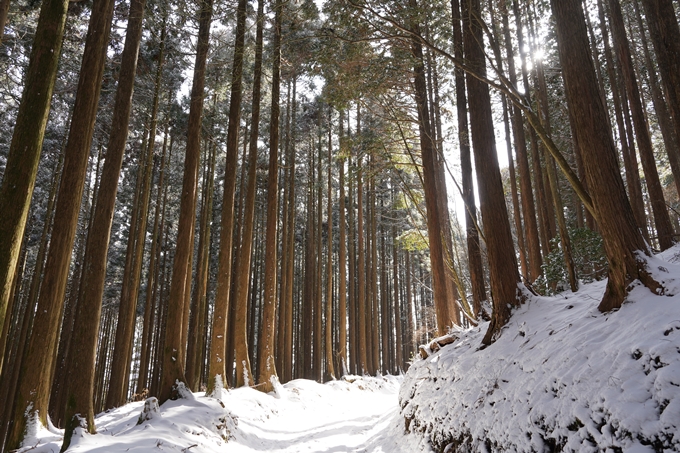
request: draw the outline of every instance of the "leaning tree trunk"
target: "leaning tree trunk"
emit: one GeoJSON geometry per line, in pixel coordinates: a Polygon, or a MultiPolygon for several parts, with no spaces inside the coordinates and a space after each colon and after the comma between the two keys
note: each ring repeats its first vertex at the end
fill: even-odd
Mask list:
{"type": "Polygon", "coordinates": [[[668,100],[668,104],[674,123],[676,139],[680,140],[680,29],[672,0],[642,0],[651,38],[656,55],[662,81],[668,100]]]}
{"type": "MultiPolygon", "coordinates": [[[[69,134],[64,156],[64,168],[57,198],[53,229],[38,306],[31,336],[22,367],[15,403],[15,423],[10,436],[9,447],[14,448],[25,434],[24,430],[29,419],[34,418],[45,424],[53,372],[53,365],[59,334],[59,326],[77,222],[87,171],[87,166],[94,128],[113,12],[113,0],[101,0],[94,3],[88,31],[69,134]]],[[[90,393],[86,401],[81,399],[82,394],[72,396],[73,405],[67,405],[66,418],[74,415],[69,409],[76,406],[86,419],[89,431],[94,432],[94,418],[90,393]]],[[[93,373],[85,373],[79,376],[86,380],[85,388],[93,378],[93,373]]],[[[80,341],[79,334],[84,333],[75,329],[74,341],[80,341]]],[[[85,354],[77,360],[87,361],[89,357],[85,354]]],[[[68,430],[64,444],[68,444],[68,430]]],[[[82,307],[85,311],[91,307],[82,307]]]]}
{"type": "Polygon", "coordinates": [[[640,279],[646,286],[655,291],[660,288],[645,269],[647,263],[645,258],[650,252],[636,224],[619,171],[615,146],[606,120],[607,112],[600,97],[593,63],[591,59],[583,11],[579,0],[550,0],[556,23],[558,47],[568,103],[582,148],[584,164],[590,192],[602,235],[609,264],[607,288],[598,309],[604,312],[620,307],[628,293],[629,284],[635,279],[640,279]]]}
{"type": "Polygon", "coordinates": [[[657,169],[649,131],[646,121],[638,85],[635,74],[620,4],[618,0],[609,0],[610,10],[610,21],[617,55],[621,66],[627,94],[632,116],[638,148],[649,194],[660,248],[664,250],[673,245],[673,230],[667,210],[663,192],[657,169]]]}
{"type": "MultiPolygon", "coordinates": [[[[23,92],[15,124],[0,192],[0,276],[0,326],[4,325],[6,313],[12,288],[36,177],[57,69],[60,54],[68,4],[68,0],[46,0],[42,4],[25,79],[23,92]]],[[[41,416],[47,415],[45,410],[41,416]]]]}
{"type": "Polygon", "coordinates": [[[0,43],[1,45],[4,37],[4,30],[6,25],[9,9],[10,4],[10,0],[1,0],[0,3],[0,43]]]}
{"type": "MultiPolygon", "coordinates": [[[[518,286],[520,282],[498,162],[495,143],[489,88],[482,82],[468,73],[467,80],[470,110],[470,122],[475,164],[477,169],[481,209],[489,264],[491,293],[493,294],[493,316],[488,330],[483,340],[483,344],[489,344],[495,340],[510,317],[510,307],[518,306],[521,301],[518,286]]],[[[465,57],[477,74],[485,74],[485,62],[482,27],[480,20],[481,10],[478,0],[470,0],[468,10],[463,12],[465,57]]]]}
{"type": "Polygon", "coordinates": [[[196,59],[192,86],[183,179],[178,226],[178,234],[175,252],[167,316],[166,334],[162,354],[162,368],[159,397],[161,403],[171,398],[176,381],[185,382],[183,356],[182,330],[185,323],[183,319],[185,299],[185,292],[190,291],[186,286],[193,247],[192,241],[195,219],[195,212],[200,154],[200,142],[206,66],[213,6],[213,0],[200,0],[199,28],[196,59]]]}

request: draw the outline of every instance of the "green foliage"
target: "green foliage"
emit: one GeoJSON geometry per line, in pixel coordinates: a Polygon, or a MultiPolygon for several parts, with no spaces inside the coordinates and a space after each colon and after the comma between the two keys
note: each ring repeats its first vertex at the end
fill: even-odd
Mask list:
{"type": "MultiPolygon", "coordinates": [[[[600,280],[606,277],[607,263],[601,236],[597,232],[584,228],[576,228],[569,231],[571,240],[573,257],[576,273],[579,280],[584,283],[600,280]]],[[[543,274],[534,284],[535,288],[543,293],[552,294],[565,290],[569,288],[567,272],[560,240],[558,236],[551,241],[553,251],[545,257],[542,267],[543,274]]]]}
{"type": "Polygon", "coordinates": [[[426,232],[421,231],[413,229],[407,230],[398,237],[398,242],[404,250],[411,251],[423,251],[429,249],[429,245],[426,238],[426,232]]]}

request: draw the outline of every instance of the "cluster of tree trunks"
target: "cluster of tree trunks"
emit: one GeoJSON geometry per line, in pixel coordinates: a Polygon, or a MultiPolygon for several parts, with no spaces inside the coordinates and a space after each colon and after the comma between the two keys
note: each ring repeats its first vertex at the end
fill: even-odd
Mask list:
{"type": "MultiPolygon", "coordinates": [[[[198,28],[191,90],[185,114],[177,97],[182,50],[177,37],[186,20],[172,4],[148,6],[144,0],[131,0],[125,21],[127,28],[121,55],[109,56],[114,0],[93,0],[81,61],[69,120],[58,157],[41,155],[53,97],[69,5],[66,0],[45,0],[41,5],[27,66],[0,188],[0,416],[0,448],[17,449],[30,430],[49,421],[66,429],[63,451],[78,425],[96,433],[94,413],[154,394],[163,402],[182,395],[183,387],[215,396],[226,386],[253,386],[268,393],[281,381],[303,378],[325,381],[350,373],[397,373],[407,368],[419,342],[443,347],[450,328],[491,320],[483,344],[497,341],[516,307],[546,280],[545,265],[555,253],[563,254],[566,284],[576,292],[579,278],[570,235],[576,227],[599,232],[609,264],[607,289],[599,307],[602,312],[619,308],[636,278],[657,294],[665,289],[647,272],[647,256],[673,246],[678,219],[668,208],[670,192],[680,187],[680,32],[673,0],[552,0],[549,6],[520,1],[451,0],[443,31],[435,15],[440,7],[412,0],[393,11],[381,1],[328,5],[329,28],[321,27],[313,1],[297,9],[280,0],[260,1],[252,18],[247,0],[238,0],[228,56],[212,31],[214,0],[199,0],[194,9],[198,28]],[[446,146],[458,147],[465,226],[459,227],[448,211],[446,146]],[[554,17],[560,73],[555,75],[534,52],[539,46],[543,15],[554,17]],[[457,136],[447,144],[443,72],[452,66],[457,136]],[[495,118],[502,118],[509,167],[506,179],[497,159],[495,118]],[[31,200],[41,166],[49,167],[44,213],[31,200]],[[364,39],[384,39],[395,58],[370,74],[366,68],[387,58],[364,39]],[[663,182],[657,150],[663,147],[675,185],[663,182]],[[326,79],[322,94],[311,99],[307,85],[320,71],[326,79]],[[110,116],[99,103],[117,80],[110,116]],[[133,99],[136,85],[146,94],[133,99]],[[566,100],[567,112],[555,106],[566,100]]],[[[3,46],[10,1],[0,0],[0,42],[3,46]]]]}

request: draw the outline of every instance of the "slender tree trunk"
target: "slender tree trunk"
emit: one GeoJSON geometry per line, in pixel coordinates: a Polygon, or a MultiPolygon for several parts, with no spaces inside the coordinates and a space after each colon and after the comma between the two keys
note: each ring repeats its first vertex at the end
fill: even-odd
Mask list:
{"type": "Polygon", "coordinates": [[[619,90],[619,79],[611,48],[609,44],[609,35],[605,17],[605,10],[602,0],[598,0],[598,14],[601,32],[603,37],[605,60],[610,81],[617,125],[626,175],[626,180],[629,198],[637,224],[641,229],[646,240],[650,241],[647,232],[647,221],[645,213],[642,191],[635,152],[635,148],[631,141],[629,147],[629,142],[627,129],[630,130],[631,126],[628,119],[629,117],[625,93],[621,94],[619,90]]]}
{"type": "Polygon", "coordinates": [[[4,36],[4,32],[8,16],[9,8],[10,4],[10,0],[1,0],[0,3],[0,44],[1,46],[4,36]]]}
{"type": "MultiPolygon", "coordinates": [[[[6,313],[12,288],[36,177],[57,69],[60,54],[68,4],[68,0],[45,0],[42,4],[25,79],[24,86],[29,88],[23,90],[0,190],[0,210],[3,214],[0,218],[0,326],[4,325],[6,313]]],[[[15,448],[20,440],[22,426],[19,433],[13,437],[9,447],[15,448]]],[[[43,411],[41,417],[45,417],[47,411],[43,411]]]]}
{"type": "Polygon", "coordinates": [[[228,127],[227,134],[227,150],[222,210],[219,256],[217,286],[214,309],[209,367],[208,392],[212,392],[216,384],[215,380],[220,376],[224,384],[225,368],[227,324],[230,303],[229,298],[232,273],[232,259],[234,223],[234,204],[238,150],[242,86],[243,58],[245,34],[246,8],[246,0],[239,0],[237,8],[237,24],[232,72],[232,78],[228,127]]]}
{"type": "Polygon", "coordinates": [[[282,24],[283,4],[281,0],[276,0],[274,4],[275,16],[273,46],[274,50],[272,76],[272,97],[270,121],[268,181],[267,188],[267,212],[265,250],[264,305],[262,316],[262,328],[258,344],[258,367],[260,390],[266,393],[273,390],[274,379],[278,379],[273,355],[274,347],[277,293],[278,255],[277,233],[278,215],[278,162],[279,140],[280,100],[281,32],[282,24]]]}
{"type": "Polygon", "coordinates": [[[633,121],[638,147],[653,211],[655,224],[660,248],[664,250],[673,245],[673,230],[667,210],[662,188],[657,169],[648,128],[645,118],[639,90],[634,70],[619,0],[609,0],[610,12],[610,21],[617,54],[621,65],[633,121]]]}
{"type": "MultiPolygon", "coordinates": [[[[471,160],[468,120],[467,101],[464,71],[457,66],[454,70],[456,90],[456,100],[461,161],[462,185],[463,199],[465,207],[465,215],[469,268],[475,316],[479,314],[481,309],[481,303],[487,299],[484,281],[484,275],[479,237],[471,160]]],[[[451,0],[452,9],[455,57],[463,59],[463,37],[461,23],[460,6],[458,0],[451,0]]],[[[522,234],[522,230],[518,230],[518,235],[522,234]]],[[[518,212],[515,218],[520,218],[518,212]]]]}
{"type": "MultiPolygon", "coordinates": [[[[442,219],[438,202],[436,179],[436,149],[433,140],[432,128],[429,122],[429,115],[427,101],[427,92],[422,47],[419,41],[413,39],[411,45],[411,51],[415,57],[414,82],[420,134],[420,142],[423,165],[424,188],[427,214],[427,223],[430,257],[432,264],[433,285],[438,331],[440,335],[446,334],[453,319],[448,306],[449,295],[447,290],[442,238],[442,219]]],[[[415,33],[419,33],[419,25],[414,22],[411,27],[415,33]]],[[[410,0],[410,4],[413,9],[417,9],[416,0],[410,0]]]]}
{"type": "Polygon", "coordinates": [[[200,0],[199,29],[197,47],[197,51],[192,88],[185,158],[177,242],[175,250],[167,318],[167,331],[163,347],[162,361],[163,361],[159,398],[161,403],[167,401],[172,395],[176,380],[185,382],[184,369],[181,350],[186,347],[182,342],[182,335],[185,292],[191,290],[186,287],[188,267],[193,249],[192,238],[194,229],[200,148],[201,125],[205,79],[205,73],[212,13],[213,0],[200,0]]]}
{"type": "MultiPolygon", "coordinates": [[[[148,210],[151,193],[151,185],[153,177],[153,163],[162,77],[164,62],[164,51],[166,28],[164,23],[160,38],[158,64],[155,79],[155,89],[151,115],[149,137],[146,148],[140,155],[140,164],[138,170],[142,174],[140,192],[138,203],[134,207],[136,214],[131,225],[131,232],[128,240],[133,244],[128,249],[132,256],[128,257],[130,261],[129,273],[123,284],[119,309],[119,316],[116,329],[111,375],[106,403],[107,409],[125,404],[127,397],[129,370],[132,353],[138,299],[147,229],[148,210]]],[[[105,251],[102,256],[104,264],[102,268],[105,274],[105,260],[106,256],[105,251]]],[[[101,297],[102,292],[98,292],[89,297],[101,297]]],[[[105,208],[114,207],[115,198],[113,203],[105,208]]],[[[107,217],[108,224],[110,229],[110,221],[107,217]]],[[[103,278],[101,288],[103,292],[103,278]]],[[[121,167],[117,167],[118,173],[121,167]]],[[[88,291],[87,287],[82,290],[88,291]]]]}
{"type": "MultiPolygon", "coordinates": [[[[645,63],[648,75],[648,85],[650,86],[654,108],[663,137],[666,152],[668,156],[678,195],[680,196],[680,150],[678,147],[678,138],[673,123],[673,118],[670,113],[660,86],[655,65],[652,59],[650,51],[643,21],[640,12],[638,1],[632,1],[634,8],[641,41],[643,48],[645,63]]],[[[680,45],[678,48],[678,55],[680,55],[680,45]]],[[[680,133],[680,127],[676,130],[680,133]]],[[[644,71],[637,71],[641,73],[644,71]]]]}
{"type": "MultiPolygon", "coordinates": [[[[489,344],[495,340],[510,316],[510,307],[518,306],[522,300],[518,290],[519,277],[498,163],[494,136],[489,89],[487,85],[468,74],[467,83],[469,97],[471,133],[478,179],[481,209],[488,255],[491,291],[493,295],[493,317],[488,330],[483,340],[483,344],[489,344]]],[[[483,35],[480,20],[481,11],[478,0],[470,0],[468,11],[463,11],[465,57],[478,74],[485,74],[485,60],[483,46],[483,35]]]]}
{"type": "MultiPolygon", "coordinates": [[[[147,274],[147,286],[145,303],[144,320],[142,335],[142,347],[140,358],[139,374],[137,383],[136,394],[142,394],[148,385],[148,374],[151,354],[152,332],[154,325],[156,309],[155,305],[158,283],[158,275],[160,256],[160,239],[162,226],[160,217],[165,183],[167,143],[169,125],[166,121],[161,160],[159,171],[158,184],[152,232],[152,242],[150,254],[150,262],[147,274]]],[[[170,155],[167,160],[170,161],[170,155]]],[[[172,150],[170,146],[170,154],[172,150]]]]}
{"type": "Polygon", "coordinates": [[[340,373],[345,376],[348,372],[347,360],[347,277],[346,218],[345,187],[345,164],[346,140],[344,136],[344,113],[341,109],[339,116],[339,142],[340,146],[339,153],[339,163],[338,167],[339,171],[339,232],[338,255],[338,303],[339,343],[338,354],[340,366],[340,373]]]}
{"type": "Polygon", "coordinates": [[[680,141],[680,28],[672,0],[642,0],[644,10],[651,38],[656,55],[660,74],[668,101],[668,105],[673,121],[675,129],[675,135],[680,141]]]}
{"type": "MultiPolygon", "coordinates": [[[[294,286],[295,264],[295,236],[296,216],[297,212],[295,200],[296,175],[295,156],[295,135],[294,130],[291,130],[287,145],[287,159],[290,177],[288,183],[288,220],[289,224],[288,235],[285,239],[287,243],[288,253],[285,258],[288,262],[286,276],[286,294],[284,294],[284,298],[286,310],[285,315],[285,327],[283,363],[283,376],[286,381],[293,379],[293,327],[294,286]]],[[[292,105],[291,125],[295,125],[297,116],[296,113],[297,104],[296,99],[296,80],[294,77],[293,82],[292,105]]],[[[297,349],[301,349],[299,340],[297,343],[297,349]]]]}
{"type": "Polygon", "coordinates": [[[335,380],[334,357],[332,345],[333,319],[333,241],[332,182],[332,109],[329,107],[328,130],[328,160],[327,164],[328,168],[327,193],[327,247],[326,290],[325,331],[326,374],[330,379],[335,380]]]}

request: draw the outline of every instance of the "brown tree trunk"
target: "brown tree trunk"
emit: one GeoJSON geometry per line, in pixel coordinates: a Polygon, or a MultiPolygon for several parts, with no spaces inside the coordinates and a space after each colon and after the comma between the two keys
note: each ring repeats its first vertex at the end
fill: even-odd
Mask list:
{"type": "Polygon", "coordinates": [[[213,0],[200,0],[199,28],[196,60],[192,87],[182,190],[178,227],[178,234],[174,257],[167,322],[167,331],[163,348],[163,362],[159,393],[159,399],[161,403],[171,398],[176,381],[185,382],[184,364],[181,360],[185,346],[181,341],[182,337],[185,291],[191,291],[186,287],[188,268],[193,250],[192,240],[195,220],[195,212],[200,154],[201,122],[202,118],[206,64],[212,15],[213,0]]]}
{"type": "Polygon", "coordinates": [[[606,122],[607,113],[601,100],[590,54],[584,16],[579,0],[550,0],[556,23],[558,47],[565,85],[568,105],[574,119],[582,148],[589,151],[582,153],[590,191],[601,229],[609,264],[609,281],[599,309],[604,312],[620,307],[627,294],[629,285],[633,279],[639,278],[647,286],[655,290],[660,288],[647,273],[645,256],[650,252],[638,229],[619,173],[615,147],[606,122]]]}
{"type": "MultiPolygon", "coordinates": [[[[25,434],[26,421],[34,417],[45,423],[59,332],[59,328],[72,250],[84,185],[99,97],[113,9],[113,0],[104,0],[94,3],[81,68],[87,68],[81,70],[64,160],[64,168],[57,198],[53,230],[47,258],[46,269],[31,337],[19,377],[19,385],[15,401],[15,423],[9,438],[9,448],[16,448],[25,434]]],[[[82,393],[77,396],[77,403],[87,421],[89,431],[94,432],[91,390],[85,401],[82,393]]],[[[88,382],[94,379],[93,372],[78,375],[88,382]]],[[[67,409],[67,417],[73,414],[67,409]]],[[[9,159],[6,174],[9,174],[9,159]]],[[[79,359],[87,361],[87,356],[79,359]]]]}
{"type": "Polygon", "coordinates": [[[675,128],[675,135],[680,141],[680,29],[672,0],[642,0],[650,35],[657,58],[658,67],[668,100],[668,104],[675,128]]]}
{"type": "MultiPolygon", "coordinates": [[[[38,165],[54,86],[64,30],[68,0],[46,0],[42,4],[25,79],[23,92],[15,124],[0,191],[0,210],[3,214],[0,218],[0,326],[4,325],[9,300],[19,256],[20,249],[36,178],[38,165]]],[[[20,432],[11,439],[10,448],[18,447],[19,437],[23,429],[23,425],[18,428],[20,432]]],[[[43,409],[42,416],[44,422],[47,411],[43,409]]]]}
{"type": "Polygon", "coordinates": [[[636,221],[647,241],[649,241],[649,236],[647,232],[647,221],[645,213],[642,191],[634,146],[631,141],[629,142],[627,129],[631,129],[625,93],[621,94],[619,90],[619,75],[614,60],[611,48],[609,44],[609,35],[605,17],[605,10],[602,0],[598,0],[598,13],[600,28],[603,38],[605,60],[609,77],[617,125],[626,175],[628,194],[636,221]]]}
{"type": "Polygon", "coordinates": [[[262,315],[262,328],[258,344],[258,375],[259,390],[266,393],[273,390],[274,379],[278,379],[275,366],[274,351],[275,326],[277,302],[278,248],[277,239],[278,211],[278,162],[279,140],[280,105],[281,30],[282,26],[283,4],[281,0],[276,0],[274,5],[275,15],[273,46],[274,50],[272,72],[272,97],[270,121],[268,181],[267,188],[267,213],[265,247],[264,304],[262,315]]]}
{"type": "MultiPolygon", "coordinates": [[[[489,344],[495,340],[510,316],[510,307],[518,306],[521,301],[518,288],[519,277],[496,152],[489,89],[483,82],[468,74],[467,81],[470,108],[470,123],[475,162],[478,178],[480,200],[489,264],[491,291],[493,295],[493,317],[488,330],[483,340],[483,344],[489,344]]],[[[469,4],[469,10],[463,12],[465,57],[476,72],[485,75],[485,61],[483,45],[483,35],[480,20],[481,11],[478,0],[471,0],[469,4]]]]}
{"type": "MultiPolygon", "coordinates": [[[[646,68],[647,82],[650,89],[655,112],[662,135],[666,153],[668,157],[676,188],[676,191],[680,197],[680,150],[678,147],[678,141],[673,124],[673,120],[670,113],[660,86],[655,64],[652,59],[638,2],[634,0],[633,5],[635,12],[639,35],[643,50],[646,68]]],[[[644,76],[645,72],[638,63],[638,72],[644,76]]]]}
{"type": "MultiPolygon", "coordinates": [[[[480,314],[482,301],[487,300],[477,220],[477,214],[474,190],[468,120],[467,100],[464,71],[457,66],[454,70],[456,91],[456,102],[461,160],[461,167],[463,200],[465,207],[465,217],[469,268],[473,301],[473,309],[476,317],[480,314]]],[[[463,59],[463,37],[461,20],[460,5],[458,0],[451,0],[452,7],[454,46],[455,57],[463,59]]],[[[523,234],[520,228],[518,235],[523,234]]],[[[519,219],[519,211],[515,217],[519,219]]]]}
{"type": "MultiPolygon", "coordinates": [[[[446,334],[453,319],[448,306],[449,295],[447,290],[442,238],[442,220],[438,200],[436,182],[436,149],[433,140],[434,135],[429,121],[429,115],[427,101],[427,91],[423,61],[422,45],[414,38],[411,44],[411,51],[415,58],[414,79],[416,102],[418,109],[418,118],[423,168],[424,187],[427,215],[427,223],[430,257],[432,264],[433,286],[438,329],[440,335],[446,334]]],[[[417,35],[419,32],[419,25],[412,20],[411,28],[417,35]]],[[[410,4],[413,9],[417,9],[416,0],[410,0],[410,4]]]]}
{"type": "Polygon", "coordinates": [[[338,302],[339,344],[338,353],[341,375],[345,375],[348,373],[347,360],[347,322],[347,269],[346,231],[345,176],[345,164],[346,140],[344,136],[344,113],[341,109],[339,117],[339,140],[340,144],[338,164],[339,174],[339,232],[338,255],[338,302]]]}
{"type": "MultiPolygon", "coordinates": [[[[140,160],[138,170],[142,176],[139,196],[136,201],[130,229],[128,252],[132,256],[126,257],[130,265],[123,283],[119,308],[119,317],[117,322],[112,365],[106,404],[107,409],[123,405],[127,399],[129,370],[132,353],[137,307],[147,230],[148,210],[151,193],[151,185],[153,177],[153,162],[162,76],[164,60],[164,45],[166,29],[165,24],[161,33],[158,63],[155,78],[155,88],[150,123],[149,138],[146,143],[148,147],[140,153],[140,160]]],[[[103,259],[107,257],[104,252],[103,259]]],[[[91,297],[97,296],[93,293],[91,297]]]]}
{"type": "Polygon", "coordinates": [[[161,217],[161,208],[165,186],[166,165],[166,154],[168,162],[171,156],[172,145],[168,154],[167,143],[169,126],[166,121],[164,136],[157,188],[156,202],[152,232],[152,241],[150,255],[150,262],[147,274],[147,285],[142,336],[142,347],[140,357],[139,373],[137,383],[136,393],[141,394],[148,389],[149,366],[151,356],[152,334],[155,325],[156,309],[155,304],[158,285],[158,273],[159,269],[162,222],[161,217]]]}
{"type": "Polygon", "coordinates": [[[328,177],[327,182],[327,252],[326,275],[326,288],[325,331],[326,374],[328,378],[336,380],[334,365],[333,342],[333,283],[333,240],[332,181],[332,109],[329,107],[328,130],[328,160],[327,164],[328,168],[327,173],[328,177]]]}
{"type": "Polygon", "coordinates": [[[609,0],[610,12],[610,21],[617,55],[621,65],[633,121],[638,147],[653,211],[655,224],[660,248],[664,250],[673,245],[673,230],[667,210],[662,188],[657,169],[648,128],[644,114],[642,103],[631,56],[619,0],[609,0]]]}
{"type": "MultiPolygon", "coordinates": [[[[71,255],[86,175],[99,97],[113,10],[113,0],[106,0],[94,4],[84,51],[74,110],[64,157],[64,168],[57,198],[53,230],[35,321],[19,380],[19,385],[15,402],[15,422],[9,444],[12,449],[24,434],[25,422],[31,417],[40,418],[41,422],[45,422],[57,344],[60,315],[62,311],[71,255]],[[31,410],[24,412],[31,403],[31,410]]],[[[87,389],[78,394],[70,393],[71,407],[77,406],[86,419],[90,432],[94,432],[92,402],[92,387],[88,387],[94,378],[93,372],[84,372],[76,376],[85,380],[87,389]],[[82,399],[83,395],[89,391],[87,398],[82,399]]],[[[74,342],[81,341],[80,332],[77,328],[74,332],[74,342]]],[[[88,358],[84,352],[78,359],[87,364],[88,358]]],[[[66,417],[67,421],[73,413],[67,406],[66,417]]],[[[68,445],[69,432],[67,431],[64,444],[68,445]]],[[[90,307],[78,307],[84,311],[90,307]]]]}
{"type": "Polygon", "coordinates": [[[239,0],[237,8],[237,24],[232,72],[232,78],[229,115],[229,121],[227,133],[227,150],[223,196],[217,286],[213,319],[211,345],[209,365],[208,392],[212,392],[216,384],[215,380],[220,376],[224,384],[225,378],[225,368],[227,324],[230,303],[229,298],[231,288],[234,221],[234,206],[241,106],[242,96],[242,81],[246,12],[246,0],[239,0]]]}
{"type": "Polygon", "coordinates": [[[1,0],[0,3],[0,43],[1,45],[4,37],[4,32],[7,20],[9,9],[10,4],[10,0],[1,0]]]}

